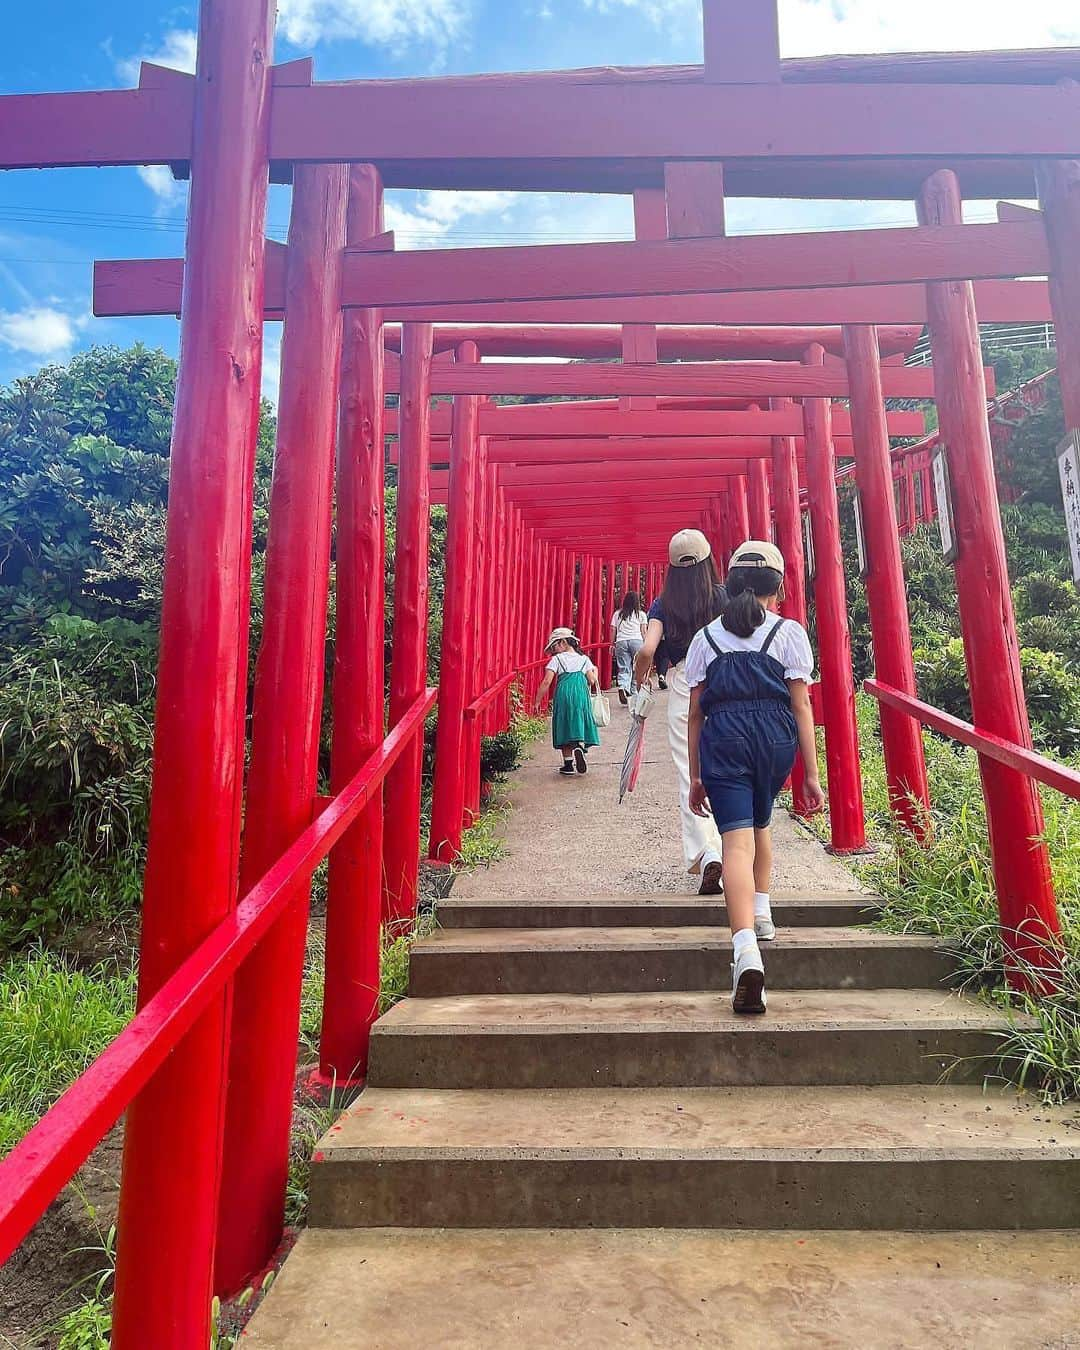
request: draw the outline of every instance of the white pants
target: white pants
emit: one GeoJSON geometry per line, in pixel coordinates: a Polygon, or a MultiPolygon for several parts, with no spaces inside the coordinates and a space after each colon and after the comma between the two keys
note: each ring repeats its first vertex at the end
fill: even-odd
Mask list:
{"type": "Polygon", "coordinates": [[[690,780],[688,742],[690,691],[686,681],[683,662],[668,671],[667,677],[669,690],[667,706],[669,742],[673,760],[679,780],[679,799],[684,857],[688,873],[700,873],[704,861],[720,861],[722,854],[722,843],[712,816],[700,817],[692,812],[689,805],[690,780]]]}

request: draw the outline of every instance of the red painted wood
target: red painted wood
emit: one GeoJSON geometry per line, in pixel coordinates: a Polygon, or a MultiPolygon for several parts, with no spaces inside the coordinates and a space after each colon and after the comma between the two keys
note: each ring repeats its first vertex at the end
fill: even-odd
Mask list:
{"type": "MultiPolygon", "coordinates": [[[[175,163],[189,161],[198,140],[193,128],[196,97],[195,82],[189,76],[144,89],[56,94],[8,94],[0,97],[0,163],[4,168],[91,167],[106,164],[175,163]]],[[[259,87],[268,83],[260,76],[259,87]]]]}
{"type": "MultiPolygon", "coordinates": [[[[490,566],[491,500],[495,475],[487,468],[488,440],[482,436],[478,440],[477,461],[475,561],[476,583],[473,605],[474,639],[470,646],[470,675],[469,692],[471,700],[479,697],[485,686],[486,664],[488,645],[486,637],[488,621],[487,586],[490,566]]],[[[480,815],[480,786],[481,725],[477,719],[466,724],[466,743],[465,825],[470,824],[480,815]]]]}
{"type": "MultiPolygon", "coordinates": [[[[666,205],[663,192],[657,189],[638,189],[633,195],[635,235],[637,240],[664,239],[667,234],[666,205]]],[[[659,358],[657,328],[653,323],[623,325],[620,358],[625,363],[641,363],[656,364],[659,358]]],[[[650,394],[638,395],[628,394],[620,399],[619,407],[624,410],[635,408],[657,408],[656,397],[650,394]]]]}
{"type": "MultiPolygon", "coordinates": [[[[831,433],[831,407],[825,400],[811,399],[802,405],[806,424],[807,465],[806,472],[816,568],[814,591],[828,775],[830,831],[832,846],[837,853],[853,852],[865,847],[866,840],[848,614],[831,433]]],[[[819,365],[825,353],[815,345],[807,351],[807,364],[819,365]]]]}
{"type": "MultiPolygon", "coordinates": [[[[438,694],[430,688],[342,792],[334,797],[233,911],[215,924],[137,1012],[135,1017],[0,1164],[0,1264],[7,1259],[131,1102],[140,1102],[160,1076],[167,1061],[198,1030],[199,1020],[221,995],[225,985],[291,902],[297,876],[309,875],[376,793],[390,767],[417,735],[438,694]]],[[[183,1178],[190,1192],[195,1177],[189,1173],[183,1178]]]]}
{"type": "MultiPolygon", "coordinates": [[[[847,371],[841,367],[801,368],[794,363],[720,362],[622,364],[490,362],[472,367],[438,367],[432,374],[432,394],[461,394],[586,395],[612,392],[714,395],[745,397],[848,397],[847,371]]],[[[933,368],[926,366],[883,368],[882,377],[887,397],[934,398],[933,368]]],[[[489,419],[482,419],[485,429],[490,432],[489,419]]],[[[661,415],[675,418],[675,409],[661,415]]]]}
{"type": "Polygon", "coordinates": [[[749,461],[747,466],[748,500],[748,519],[750,536],[757,539],[766,540],[771,539],[772,525],[772,514],[769,466],[764,459],[754,459],[749,461]]]}
{"type": "Polygon", "coordinates": [[[733,475],[730,481],[729,491],[731,495],[733,510],[733,517],[736,529],[737,542],[741,543],[752,537],[749,520],[749,502],[746,475],[733,475]]]}
{"type": "Polygon", "coordinates": [[[890,707],[946,736],[978,751],[980,755],[1000,763],[1073,798],[1080,798],[1080,774],[1076,770],[954,717],[878,680],[872,679],[865,682],[864,689],[884,706],[890,707]]]}
{"type": "MultiPolygon", "coordinates": [[[[535,485],[509,486],[506,490],[512,500],[526,505],[534,503],[540,505],[562,501],[571,505],[579,501],[604,501],[609,504],[640,501],[647,495],[656,499],[673,498],[684,498],[702,493],[716,492],[736,465],[729,462],[719,471],[711,474],[702,472],[692,477],[673,478],[667,477],[640,478],[622,483],[605,481],[592,493],[580,483],[569,482],[535,485]]],[[[567,523],[569,529],[573,528],[572,513],[567,523]]],[[[658,475],[664,471],[659,465],[654,472],[658,475]]],[[[745,470],[745,460],[741,466],[745,470]]]]}
{"type": "MultiPolygon", "coordinates": [[[[384,629],[383,372],[380,312],[356,309],[344,315],[338,439],[335,560],[335,629],[331,789],[339,792],[382,743],[384,731],[384,629]]],[[[378,1008],[382,890],[380,872],[369,861],[382,856],[383,824],[382,793],[376,793],[329,857],[323,1009],[319,1069],[323,1084],[346,1083],[366,1076],[369,1036],[378,1008]]],[[[382,181],[373,166],[355,165],[350,168],[347,233],[350,243],[380,232],[383,222],[382,181]]]]}
{"type": "MultiPolygon", "coordinates": [[[[479,400],[464,395],[454,401],[455,433],[451,440],[450,503],[448,516],[442,646],[440,669],[440,703],[436,742],[429,854],[433,860],[450,862],[460,855],[465,802],[464,765],[464,710],[468,697],[468,666],[476,631],[472,600],[476,588],[475,556],[478,419],[479,400]]],[[[479,351],[474,343],[463,343],[455,357],[462,363],[479,361],[479,351]]]]}
{"type": "MultiPolygon", "coordinates": [[[[822,326],[810,329],[803,327],[762,327],[684,328],[668,326],[656,329],[660,360],[692,359],[797,360],[810,342],[819,341],[831,354],[843,355],[842,331],[836,326],[822,326]]],[[[452,350],[464,341],[474,341],[484,357],[562,356],[567,358],[608,357],[621,354],[621,330],[615,326],[519,325],[511,326],[485,326],[441,325],[435,329],[434,348],[436,352],[452,350]]],[[[921,328],[915,324],[883,328],[880,341],[883,355],[908,355],[921,334],[921,328]]],[[[384,328],[387,351],[400,351],[401,334],[399,325],[384,328]]]]}
{"type": "Polygon", "coordinates": [[[1080,321],[1076,307],[1080,301],[1080,159],[1042,162],[1037,169],[1038,191],[1043,210],[1051,260],[1050,295],[1053,310],[1058,360],[1058,374],[1066,423],[1070,429],[1080,429],[1080,321]]]}
{"type": "MultiPolygon", "coordinates": [[[[687,437],[623,438],[587,438],[556,440],[493,440],[490,453],[493,462],[501,466],[579,466],[582,474],[587,475],[592,465],[607,462],[626,464],[650,464],[671,456],[683,460],[720,460],[731,457],[741,460],[755,457],[764,458],[771,454],[771,440],[767,435],[741,438],[725,438],[719,446],[712,439],[687,437]]],[[[801,413],[795,411],[787,420],[802,427],[801,413]]]]}
{"type": "MultiPolygon", "coordinates": [[[[774,515],[774,539],[785,561],[784,597],[781,603],[781,613],[806,625],[806,566],[804,556],[798,468],[794,438],[780,437],[773,441],[772,484],[774,515]]],[[[792,775],[793,806],[796,813],[804,817],[810,813],[803,790],[803,772],[801,761],[797,760],[792,775]]],[[[774,400],[769,404],[773,409],[785,406],[786,400],[774,400]]]]}
{"type": "Polygon", "coordinates": [[[717,236],[725,235],[724,169],[722,163],[715,161],[672,161],[664,165],[665,186],[669,227],[668,234],[671,239],[717,236]]]}
{"type": "MultiPolygon", "coordinates": [[[[247,890],[278,856],[282,841],[296,837],[313,817],[323,699],[338,376],[342,341],[342,311],[337,303],[345,230],[348,183],[346,166],[296,166],[292,198],[288,317],[283,335],[281,379],[265,573],[262,640],[255,670],[249,779],[240,874],[241,893],[247,890]]],[[[237,977],[234,992],[215,1285],[220,1294],[231,1295],[268,1263],[282,1236],[301,993],[311,878],[298,877],[293,902],[237,977]]]]}
{"type": "Polygon", "coordinates": [[[926,229],[922,227],[650,242],[574,244],[415,251],[392,254],[346,254],[343,303],[425,306],[490,299],[520,301],[610,296],[694,293],[755,291],[791,287],[824,287],[975,278],[1010,278],[1042,275],[1049,269],[1045,234],[1039,222],[993,223],[926,229]]]}
{"type": "MultiPolygon", "coordinates": [[[[170,460],[170,482],[149,837],[140,945],[140,1006],[144,1006],[202,941],[235,908],[243,774],[254,461],[258,428],[272,9],[267,0],[239,0],[227,14],[211,0],[202,0],[198,73],[193,85],[196,109],[188,235],[191,270],[187,285],[170,460]]],[[[228,1037],[226,997],[220,996],[206,1006],[195,1026],[129,1112],[126,1125],[112,1342],[118,1348],[208,1343],[228,1037]]],[[[2,145],[33,133],[33,118],[0,131],[2,145]]],[[[58,115],[71,135],[95,137],[97,129],[68,120],[74,106],[58,115]]]]}
{"type": "MultiPolygon", "coordinates": [[[[907,598],[892,483],[892,466],[874,329],[854,326],[845,331],[846,357],[852,385],[851,413],[856,439],[855,473],[862,514],[867,573],[865,580],[873,645],[875,672],[884,683],[914,697],[916,687],[907,598]]],[[[918,838],[924,837],[929,810],[929,793],[922,739],[917,724],[884,706],[881,711],[881,734],[891,809],[903,826],[918,838]]]]}
{"type": "MultiPolygon", "coordinates": [[[[659,324],[832,325],[847,323],[925,324],[926,311],[924,286],[901,284],[834,289],[633,297],[605,297],[565,300],[460,302],[446,307],[424,305],[424,314],[446,323],[480,323],[587,324],[654,321],[659,324]]],[[[94,264],[93,309],[94,315],[180,314],[183,259],[98,261],[94,264]]],[[[1052,319],[1046,282],[997,280],[975,284],[980,316],[984,322],[1048,322],[1052,319]]],[[[268,254],[265,312],[268,317],[280,317],[284,302],[284,267],[275,278],[274,254],[268,254]]],[[[385,313],[403,322],[424,316],[407,305],[391,305],[385,313]]],[[[665,348],[661,337],[661,355],[674,360],[679,351],[665,348]]]]}
{"type": "MultiPolygon", "coordinates": [[[[1072,129],[1080,113],[1078,93],[1068,88],[985,85],[737,85],[646,82],[575,83],[538,77],[527,80],[503,77],[480,80],[375,81],[275,90],[271,147],[274,160],[384,161],[387,182],[395,186],[534,187],[561,184],[563,190],[597,190],[598,161],[702,159],[738,160],[1057,157],[1076,152],[1072,129]],[[529,161],[582,161],[593,173],[591,183],[571,165],[548,165],[545,177],[529,161]]],[[[909,167],[882,165],[874,193],[883,190],[882,177],[909,184],[909,167]]],[[[834,196],[840,181],[858,180],[862,165],[825,179],[821,194],[834,196]]],[[[761,195],[785,195],[784,176],[774,172],[758,190],[761,195]]],[[[987,195],[1013,198],[1016,176],[1001,175],[1010,185],[987,195]]],[[[11,154],[22,158],[24,135],[14,139],[11,154]]],[[[642,186],[642,165],[633,165],[632,186],[642,186]]],[[[747,195],[734,177],[728,195],[747,195]]]]}
{"type": "Polygon", "coordinates": [[[639,481],[659,476],[667,479],[673,488],[681,487],[681,478],[710,479],[746,470],[746,456],[717,456],[712,459],[706,458],[676,459],[670,458],[621,464],[617,462],[589,462],[578,464],[501,464],[498,469],[499,482],[506,488],[555,484],[578,485],[579,491],[596,484],[624,485],[631,488],[639,481]]]}
{"type": "Polygon", "coordinates": [[[703,0],[704,54],[704,78],[707,83],[728,84],[778,83],[781,78],[779,47],[779,24],[776,0],[703,0]]]}
{"type": "MultiPolygon", "coordinates": [[[[420,323],[407,330],[403,356],[404,387],[400,404],[402,459],[398,472],[397,513],[395,536],[394,615],[388,720],[393,727],[427,684],[428,568],[430,523],[428,425],[429,421],[432,329],[420,323]]],[[[420,843],[420,814],[422,743],[417,739],[387,778],[384,797],[385,819],[383,853],[384,918],[391,923],[409,924],[415,914],[420,843]]]]}
{"type": "MultiPolygon", "coordinates": [[[[929,328],[933,352],[940,361],[938,402],[941,436],[948,450],[958,555],[955,567],[961,623],[974,721],[979,727],[1030,750],[1031,742],[988,428],[974,297],[968,284],[928,286],[929,328]]],[[[1034,783],[1019,772],[985,768],[982,777],[1003,935],[1006,946],[1035,966],[1049,959],[1040,938],[1059,929],[1046,845],[1030,842],[1043,836],[1043,815],[1034,783]]],[[[944,169],[926,181],[919,200],[920,217],[928,224],[947,226],[961,217],[961,204],[956,176],[944,169]]]]}

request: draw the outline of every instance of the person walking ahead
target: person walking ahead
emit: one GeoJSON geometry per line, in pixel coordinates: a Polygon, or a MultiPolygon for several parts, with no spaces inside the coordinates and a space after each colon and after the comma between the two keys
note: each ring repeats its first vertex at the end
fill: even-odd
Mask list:
{"type": "Polygon", "coordinates": [[[721,613],[727,594],[718,580],[708,540],[699,530],[689,529],[677,533],[669,542],[669,567],[662,592],[650,607],[645,641],[635,660],[635,678],[643,685],[655,660],[658,669],[667,661],[670,690],[667,702],[669,745],[679,784],[679,800],[684,861],[688,873],[701,876],[699,895],[716,895],[722,891],[721,841],[711,820],[697,817],[689,807],[690,778],[688,754],[688,724],[690,697],[683,666],[693,635],[721,613]]]}
{"type": "Polygon", "coordinates": [[[601,743],[590,701],[590,693],[599,693],[598,673],[592,661],[581,651],[578,639],[569,628],[555,628],[544,650],[552,655],[537,694],[537,705],[542,706],[553,679],[556,683],[552,713],[552,740],[554,747],[560,750],[564,761],[558,772],[565,776],[587,773],[586,750],[601,743]]]}
{"type": "Polygon", "coordinates": [[[763,963],[757,942],[775,939],[769,896],[772,859],[770,824],[774,802],[791,771],[798,749],[805,767],[804,789],[813,810],[823,806],[809,689],[814,661],[807,632],[797,621],[780,618],[776,613],[782,593],[784,561],[777,547],[765,541],[748,541],[733,553],[726,582],[728,602],[721,618],[707,625],[691,642],[684,673],[692,694],[689,719],[690,807],[701,818],[710,814],[723,841],[725,895],[734,948],[733,1007],[736,1013],[764,1013],[766,1006],[763,963]]]}
{"type": "Polygon", "coordinates": [[[638,686],[634,677],[634,660],[644,641],[647,624],[647,617],[641,606],[640,598],[636,592],[626,591],[621,608],[612,615],[611,626],[620,702],[625,706],[628,702],[629,696],[638,686]]]}

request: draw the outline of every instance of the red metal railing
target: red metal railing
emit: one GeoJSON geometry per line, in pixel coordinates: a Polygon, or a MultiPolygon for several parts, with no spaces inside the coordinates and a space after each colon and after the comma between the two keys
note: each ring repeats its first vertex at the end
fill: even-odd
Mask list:
{"type": "MultiPolygon", "coordinates": [[[[884,706],[913,719],[955,741],[974,749],[982,761],[991,760],[1076,799],[1080,799],[1080,773],[1017,743],[958,719],[891,686],[871,678],[864,683],[864,690],[884,706]]],[[[991,837],[991,856],[997,886],[1002,937],[1006,950],[1021,959],[1020,970],[1007,961],[1007,973],[1011,984],[1018,989],[1031,986],[1025,969],[1055,970],[1058,962],[1054,941],[1060,930],[1052,890],[1025,895],[1022,906],[1010,907],[1003,903],[1003,877],[1017,857],[1030,852],[1037,842],[1014,829],[1007,837],[991,837]]],[[[985,773],[983,777],[984,798],[989,788],[985,773]]]]}
{"type": "Polygon", "coordinates": [[[195,949],[92,1065],[76,1080],[0,1165],[0,1263],[4,1262],[198,1018],[271,928],[295,895],[294,880],[310,874],[364,809],[392,766],[422,732],[426,716],[437,700],[437,689],[429,688],[411,707],[344,790],[329,801],[312,822],[251,889],[238,906],[195,949]]]}

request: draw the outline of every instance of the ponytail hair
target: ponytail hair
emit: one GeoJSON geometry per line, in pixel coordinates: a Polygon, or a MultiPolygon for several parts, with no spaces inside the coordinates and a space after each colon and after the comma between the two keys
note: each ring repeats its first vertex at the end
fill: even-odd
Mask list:
{"type": "Polygon", "coordinates": [[[579,640],[576,636],[570,636],[564,640],[573,651],[579,655],[583,655],[581,644],[579,640]]]}
{"type": "Polygon", "coordinates": [[[783,579],[782,574],[771,568],[752,566],[734,566],[728,573],[726,583],[729,598],[720,621],[726,630],[741,638],[749,638],[765,620],[765,608],[761,601],[777,595],[782,587],[783,579]]]}

